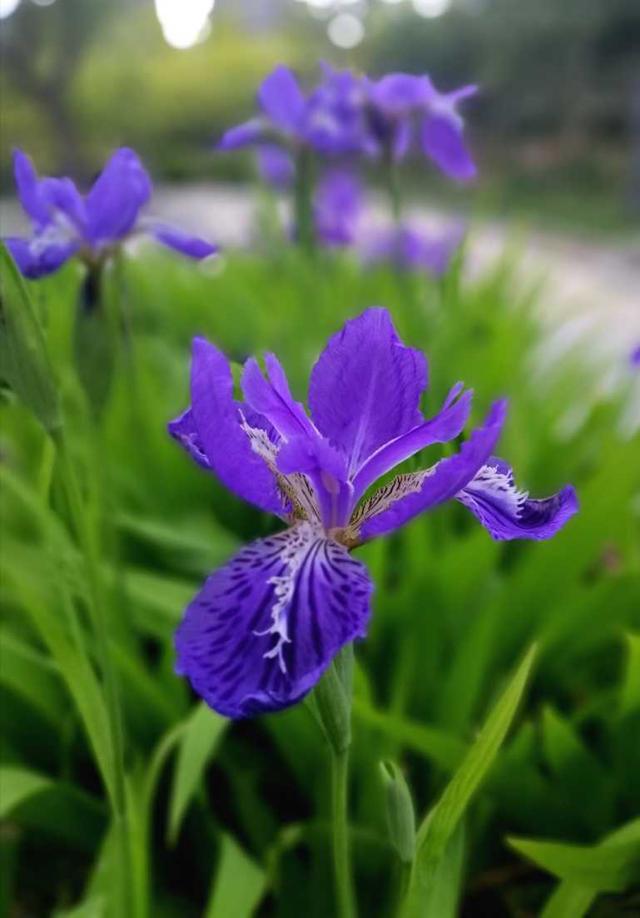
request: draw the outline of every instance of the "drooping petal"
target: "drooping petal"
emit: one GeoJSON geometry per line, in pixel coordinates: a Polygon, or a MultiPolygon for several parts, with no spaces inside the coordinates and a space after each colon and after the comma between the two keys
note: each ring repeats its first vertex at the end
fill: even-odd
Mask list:
{"type": "Polygon", "coordinates": [[[422,147],[425,154],[433,160],[445,174],[457,180],[464,181],[474,178],[476,174],[476,168],[471,156],[464,143],[462,120],[454,113],[442,113],[437,111],[426,116],[422,123],[421,136],[422,147]]]}
{"type": "Polygon", "coordinates": [[[258,99],[263,111],[278,128],[284,132],[296,134],[300,127],[305,111],[305,99],[294,73],[284,65],[279,65],[265,79],[258,90],[258,99]]]}
{"type": "Polygon", "coordinates": [[[349,642],[366,635],[372,586],[364,565],[351,557],[345,548],[304,522],[284,532],[255,542],[244,548],[224,567],[212,574],[187,610],[176,636],[177,671],[188,677],[195,691],[217,712],[235,719],[284,708],[301,699],[315,684],[340,648],[349,642]]]}
{"type": "Polygon", "coordinates": [[[26,277],[32,279],[37,279],[52,273],[59,269],[79,248],[79,242],[52,243],[42,243],[37,236],[31,240],[18,237],[9,237],[4,240],[21,273],[26,277]]]}
{"type": "Polygon", "coordinates": [[[252,409],[265,417],[283,438],[305,434],[317,436],[302,404],[293,399],[284,370],[274,354],[269,353],[265,355],[268,378],[263,375],[255,358],[249,358],[244,365],[241,382],[242,389],[246,402],[252,409]]]}
{"type": "Polygon", "coordinates": [[[262,118],[253,118],[248,121],[233,127],[224,133],[216,148],[223,151],[229,151],[242,148],[256,144],[265,139],[268,133],[267,126],[262,118]]]}
{"type": "Polygon", "coordinates": [[[482,426],[475,429],[456,455],[441,460],[434,466],[424,471],[400,476],[365,502],[359,516],[359,536],[362,541],[399,528],[415,516],[456,496],[469,483],[491,455],[502,430],[506,412],[506,401],[498,401],[493,404],[482,426]]]}
{"type": "Polygon", "coordinates": [[[577,496],[573,487],[567,486],[551,497],[537,500],[529,498],[527,493],[517,489],[511,467],[501,459],[492,456],[468,484],[455,498],[469,509],[496,540],[527,539],[543,540],[554,536],[578,510],[577,496]]]}
{"type": "Polygon", "coordinates": [[[154,238],[163,245],[196,260],[204,259],[218,252],[218,247],[198,237],[192,236],[177,228],[162,224],[156,224],[151,227],[150,231],[154,238]]]}
{"type": "Polygon", "coordinates": [[[413,428],[409,431],[385,444],[369,457],[354,478],[354,499],[357,500],[372,483],[403,461],[432,444],[449,442],[460,434],[466,425],[470,412],[472,393],[471,389],[461,394],[461,383],[450,392],[440,413],[413,428]]]}
{"type": "Polygon", "coordinates": [[[180,415],[175,419],[169,422],[167,427],[170,434],[187,452],[198,464],[207,469],[212,469],[211,464],[205,451],[194,421],[192,409],[188,408],[180,415]]]}
{"type": "Polygon", "coordinates": [[[281,147],[274,144],[261,144],[257,150],[257,162],[260,175],[263,180],[276,189],[286,189],[292,186],[295,173],[295,167],[291,154],[281,147]]]}
{"type": "Polygon", "coordinates": [[[220,351],[204,339],[194,338],[191,374],[191,407],[193,423],[202,452],[206,455],[211,468],[225,485],[238,496],[264,510],[279,515],[283,514],[283,503],[277,488],[276,479],[265,460],[252,447],[252,441],[242,426],[242,416],[233,398],[233,379],[228,361],[220,351]]]}
{"type": "Polygon", "coordinates": [[[86,203],[88,230],[88,236],[91,242],[96,243],[120,240],[133,229],[141,209],[151,196],[152,186],[150,178],[136,153],[128,148],[121,148],[112,155],[87,195],[86,203]]]}
{"type": "Polygon", "coordinates": [[[345,324],[341,331],[332,337],[312,370],[310,382],[309,402],[313,419],[320,432],[349,456],[350,473],[354,473],[376,449],[420,423],[419,401],[427,382],[426,360],[420,352],[403,345],[396,332],[387,311],[381,308],[371,308],[345,324]]]}

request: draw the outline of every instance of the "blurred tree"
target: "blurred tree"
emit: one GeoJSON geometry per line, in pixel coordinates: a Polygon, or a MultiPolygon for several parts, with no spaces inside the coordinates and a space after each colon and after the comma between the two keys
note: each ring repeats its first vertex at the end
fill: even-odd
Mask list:
{"type": "Polygon", "coordinates": [[[125,0],[59,0],[45,7],[23,2],[14,14],[3,22],[0,38],[0,52],[4,74],[9,84],[28,99],[36,104],[42,115],[50,124],[50,132],[57,147],[57,158],[63,171],[73,174],[86,173],[86,164],[81,161],[82,150],[71,98],[71,89],[78,69],[85,55],[107,22],[132,2],[125,0]]]}

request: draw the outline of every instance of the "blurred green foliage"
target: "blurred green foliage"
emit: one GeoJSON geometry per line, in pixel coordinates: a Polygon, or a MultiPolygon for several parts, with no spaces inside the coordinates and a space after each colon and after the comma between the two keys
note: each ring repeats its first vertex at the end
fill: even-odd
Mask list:
{"type": "MultiPolygon", "coordinates": [[[[237,361],[265,350],[275,350],[287,369],[295,396],[303,399],[310,366],[327,338],[349,317],[375,302],[390,308],[403,338],[429,355],[431,383],[423,408],[432,412],[457,378],[476,388],[476,419],[496,395],[510,396],[510,418],[499,452],[513,462],[520,484],[543,496],[570,480],[578,489],[582,511],[549,543],[497,543],[459,506],[442,507],[396,534],[358,550],[377,584],[370,635],[356,650],[351,836],[361,914],[392,915],[400,866],[388,835],[380,761],[400,764],[411,788],[419,822],[439,799],[433,829],[444,849],[419,913],[435,918],[464,914],[518,915],[536,913],[582,915],[597,900],[598,916],[632,911],[638,874],[633,827],[620,828],[639,812],[640,641],[639,441],[622,441],[616,432],[618,404],[585,405],[584,368],[569,359],[540,376],[530,358],[540,339],[532,290],[523,288],[512,253],[474,281],[463,279],[461,258],[442,281],[362,268],[349,258],[320,253],[312,261],[289,249],[265,255],[233,254],[198,268],[154,251],[129,259],[108,277],[114,299],[131,319],[131,334],[119,351],[113,388],[97,422],[90,414],[74,366],[73,327],[81,272],[76,266],[28,287],[46,329],[87,524],[97,542],[123,713],[129,856],[136,916],[279,916],[334,914],[328,850],[328,764],[320,733],[303,705],[274,716],[230,725],[197,703],[173,669],[172,631],[202,578],[244,541],[269,532],[275,524],[241,503],[190,461],[166,434],[166,422],[187,404],[190,338],[206,334],[237,361]],[[530,659],[498,703],[509,673],[534,641],[539,650],[525,705],[500,750],[530,659]],[[563,418],[578,405],[585,421],[574,433],[561,435],[563,418]],[[595,873],[586,870],[617,829],[623,833],[595,873]]],[[[2,407],[2,551],[3,611],[1,697],[4,895],[24,912],[61,916],[111,916],[122,869],[106,802],[113,765],[83,553],[64,499],[61,457],[23,404],[6,390],[2,407]]]]}

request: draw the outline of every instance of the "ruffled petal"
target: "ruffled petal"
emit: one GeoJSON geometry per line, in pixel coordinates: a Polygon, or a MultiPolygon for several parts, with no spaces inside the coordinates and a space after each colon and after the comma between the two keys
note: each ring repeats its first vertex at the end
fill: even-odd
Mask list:
{"type": "Polygon", "coordinates": [[[119,240],[132,230],[142,207],[149,200],[152,190],[151,180],[136,153],[128,148],[121,148],[112,155],[87,195],[86,204],[88,227],[88,237],[94,243],[106,242],[119,240]]]}
{"type": "Polygon", "coordinates": [[[506,402],[502,400],[493,404],[482,426],[475,429],[456,455],[442,459],[431,468],[423,471],[400,476],[371,497],[359,508],[358,533],[360,540],[365,540],[397,529],[419,514],[458,495],[468,484],[492,454],[501,433],[506,414],[506,402]]]}
{"type": "Polygon", "coordinates": [[[150,233],[161,244],[195,260],[200,260],[208,257],[218,252],[218,247],[198,237],[192,236],[177,228],[162,224],[156,224],[151,227],[150,233]]]}
{"type": "Polygon", "coordinates": [[[8,237],[4,241],[22,274],[29,279],[37,279],[52,273],[59,269],[79,248],[79,242],[51,243],[43,243],[37,236],[32,240],[16,237],[8,237]]]}
{"type": "Polygon", "coordinates": [[[224,484],[240,497],[263,510],[279,515],[283,514],[283,502],[278,490],[275,476],[268,463],[268,457],[260,454],[260,432],[255,432],[254,437],[242,427],[243,420],[241,412],[233,399],[233,379],[228,361],[220,351],[204,339],[194,338],[191,374],[191,415],[188,419],[189,424],[193,423],[198,451],[205,455],[211,468],[224,484]]]}
{"type": "Polygon", "coordinates": [[[431,444],[449,442],[460,434],[466,425],[470,413],[472,394],[472,390],[462,391],[462,384],[457,384],[450,392],[440,412],[404,434],[385,444],[369,457],[354,478],[354,499],[357,500],[371,484],[399,464],[431,444]]]}
{"type": "Polygon", "coordinates": [[[305,111],[306,102],[297,80],[293,72],[285,66],[279,65],[265,79],[258,90],[258,97],[262,110],[277,127],[284,132],[296,134],[300,128],[305,111]]]}
{"type": "Polygon", "coordinates": [[[427,116],[422,123],[421,140],[424,153],[432,159],[446,175],[460,181],[465,181],[474,178],[476,174],[476,167],[464,143],[462,121],[453,111],[449,114],[436,112],[427,116]]]}
{"type": "Polygon", "coordinates": [[[320,432],[349,457],[350,473],[354,473],[373,452],[385,443],[408,431],[423,419],[419,411],[420,397],[427,384],[427,370],[425,358],[420,352],[403,345],[396,332],[387,311],[380,308],[371,308],[345,324],[341,331],[332,337],[312,370],[310,382],[309,402],[313,419],[320,432]]]}
{"type": "Polygon", "coordinates": [[[491,457],[464,489],[456,495],[456,499],[469,509],[496,540],[526,539],[545,540],[556,534],[579,509],[575,490],[570,485],[548,498],[538,500],[529,498],[527,493],[517,489],[511,467],[501,459],[491,457]]]}
{"type": "Polygon", "coordinates": [[[177,671],[188,677],[195,691],[217,712],[235,719],[286,708],[301,699],[316,683],[337,652],[348,642],[365,636],[370,610],[371,581],[363,564],[352,558],[344,547],[324,536],[307,523],[302,523],[280,534],[253,542],[238,553],[226,566],[212,574],[186,611],[185,617],[176,635],[177,671]]]}

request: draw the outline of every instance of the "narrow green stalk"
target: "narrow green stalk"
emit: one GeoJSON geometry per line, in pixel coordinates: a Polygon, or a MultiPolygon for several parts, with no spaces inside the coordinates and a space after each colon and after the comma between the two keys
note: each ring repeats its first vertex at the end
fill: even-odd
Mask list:
{"type": "Polygon", "coordinates": [[[331,779],[333,858],[337,905],[337,915],[341,918],[353,918],[355,912],[348,831],[348,766],[349,752],[348,747],[342,751],[332,750],[332,768],[331,779]]]}
{"type": "Polygon", "coordinates": [[[315,234],[313,208],[313,194],[314,164],[311,151],[302,147],[298,152],[296,158],[296,171],[294,193],[294,214],[296,238],[300,247],[310,254],[314,252],[316,243],[315,234]]]}
{"type": "Polygon", "coordinates": [[[331,814],[334,872],[338,918],[355,918],[356,906],[352,883],[348,822],[348,767],[351,738],[351,725],[353,658],[353,647],[350,643],[338,654],[316,688],[312,699],[311,712],[319,723],[327,742],[331,757],[331,814]]]}
{"type": "Polygon", "coordinates": [[[110,730],[113,776],[113,791],[111,795],[111,805],[121,869],[121,875],[124,879],[123,888],[119,890],[118,914],[126,918],[132,915],[132,883],[128,833],[127,828],[127,804],[124,765],[124,743],[120,702],[115,671],[109,647],[108,618],[104,584],[101,570],[99,547],[94,528],[87,517],[73,460],[69,452],[68,442],[63,430],[59,429],[53,436],[59,460],[61,477],[72,522],[85,562],[92,622],[95,634],[100,667],[104,683],[106,703],[110,730]]]}

